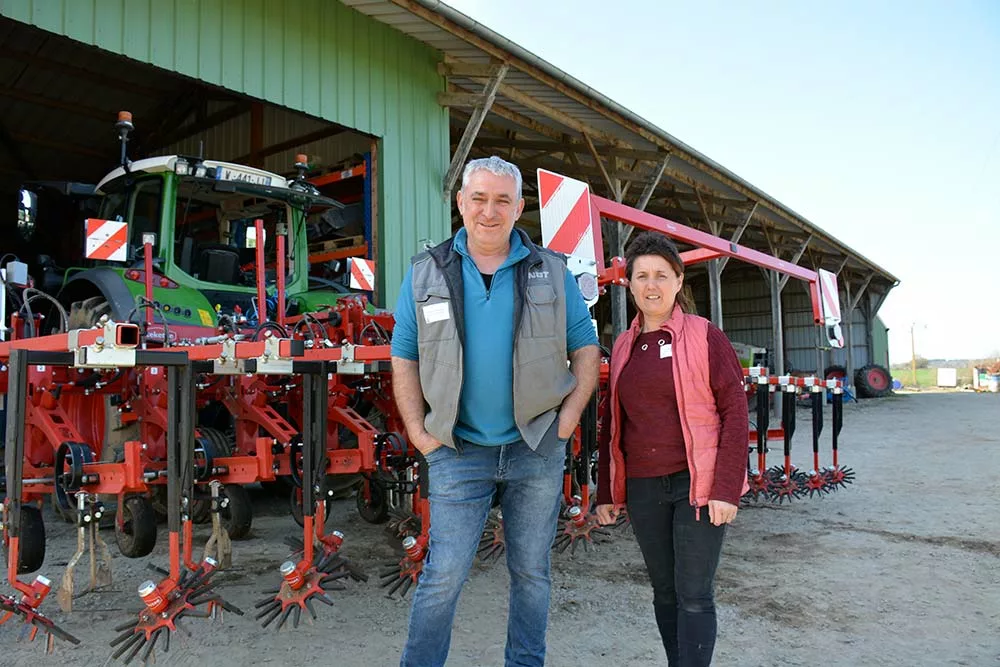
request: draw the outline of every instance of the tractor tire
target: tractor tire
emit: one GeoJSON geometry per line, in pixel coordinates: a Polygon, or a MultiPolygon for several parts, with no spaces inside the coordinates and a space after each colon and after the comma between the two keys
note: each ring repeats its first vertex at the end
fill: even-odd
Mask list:
{"type": "Polygon", "coordinates": [[[875,364],[869,364],[857,370],[855,374],[855,384],[858,396],[862,398],[877,398],[886,396],[891,393],[892,383],[891,375],[885,367],[875,364]]]}
{"type": "Polygon", "coordinates": [[[34,572],[41,568],[45,558],[46,544],[45,527],[41,511],[33,505],[21,505],[21,522],[17,574],[26,574],[34,572]]]}
{"type": "Polygon", "coordinates": [[[841,365],[832,365],[825,368],[823,374],[823,379],[845,379],[847,376],[847,371],[845,366],[841,365]]]}
{"type": "Polygon", "coordinates": [[[115,534],[116,542],[122,555],[131,558],[139,558],[150,554],[155,546],[157,534],[157,519],[151,503],[147,497],[139,495],[132,495],[124,499],[122,507],[123,517],[115,517],[115,534]]]}
{"type": "Polygon", "coordinates": [[[242,486],[237,484],[226,484],[222,491],[228,499],[227,505],[220,509],[220,519],[223,527],[233,540],[243,539],[249,536],[252,526],[253,514],[250,496],[246,489],[242,486]]]}
{"type": "Polygon", "coordinates": [[[366,480],[363,486],[356,491],[356,501],[359,514],[364,521],[373,524],[383,524],[389,519],[388,495],[384,486],[376,480],[366,480]],[[370,489],[370,500],[366,499],[364,490],[365,485],[370,489]]]}

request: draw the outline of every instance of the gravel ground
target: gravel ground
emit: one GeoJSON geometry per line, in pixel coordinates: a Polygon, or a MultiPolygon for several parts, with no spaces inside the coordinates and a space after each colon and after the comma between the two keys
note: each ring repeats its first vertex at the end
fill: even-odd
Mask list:
{"type": "MultiPolygon", "coordinates": [[[[908,394],[847,405],[842,440],[842,462],[857,471],[857,483],[826,498],[744,508],[729,532],[717,581],[720,632],[714,664],[746,666],[793,665],[891,666],[938,665],[1000,666],[1000,488],[996,482],[1000,466],[1000,396],[953,392],[908,394]]],[[[397,664],[406,629],[409,602],[386,598],[374,579],[336,594],[336,607],[318,605],[319,619],[296,630],[264,631],[249,618],[228,614],[220,621],[190,620],[191,637],[176,635],[168,654],[158,654],[160,665],[329,664],[367,666],[397,664]]],[[[556,667],[665,665],[651,610],[651,593],[637,545],[626,529],[590,553],[555,555],[548,664],[556,667]]],[[[20,627],[0,626],[1,663],[23,665],[96,665],[106,661],[113,630],[137,608],[136,585],[148,577],[147,564],[167,565],[163,525],[160,542],[151,557],[129,561],[117,554],[110,531],[102,533],[112,546],[115,581],[112,589],[79,597],[71,615],[59,612],[54,593],[43,609],[85,641],[79,646],[58,643],[54,655],[45,656],[43,643],[16,643],[20,627]]],[[[503,565],[477,566],[465,588],[454,628],[450,666],[502,665],[505,631],[507,578],[503,565]]],[[[278,580],[277,565],[288,555],[280,540],[296,528],[285,513],[285,503],[260,491],[254,494],[256,515],[252,537],[234,543],[234,567],[216,577],[218,590],[244,610],[278,580]]],[[[346,532],[345,554],[372,572],[395,554],[382,529],[359,520],[352,500],[336,501],[328,526],[346,532]]],[[[72,531],[47,514],[48,556],[42,571],[57,583],[76,543],[72,531]]],[[[809,468],[808,411],[800,411],[794,461],[809,468]]],[[[825,461],[829,461],[829,425],[823,436],[825,461]]],[[[196,543],[203,544],[209,533],[199,525],[196,543]]]]}

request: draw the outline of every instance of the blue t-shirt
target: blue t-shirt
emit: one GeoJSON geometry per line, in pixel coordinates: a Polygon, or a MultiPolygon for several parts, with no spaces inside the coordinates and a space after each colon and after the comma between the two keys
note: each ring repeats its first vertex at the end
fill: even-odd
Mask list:
{"type": "MultiPolygon", "coordinates": [[[[465,229],[456,234],[453,247],[462,257],[464,304],[464,375],[459,404],[459,414],[454,433],[461,438],[481,445],[500,445],[515,442],[521,438],[514,419],[513,395],[514,287],[516,264],[528,257],[529,252],[516,232],[512,232],[510,254],[494,275],[489,289],[467,249],[465,229]]],[[[419,356],[415,305],[412,298],[412,267],[404,276],[396,309],[392,343],[392,355],[418,362],[419,356]]],[[[569,269],[565,272],[567,352],[571,352],[586,346],[599,344],[588,308],[569,269]]]]}

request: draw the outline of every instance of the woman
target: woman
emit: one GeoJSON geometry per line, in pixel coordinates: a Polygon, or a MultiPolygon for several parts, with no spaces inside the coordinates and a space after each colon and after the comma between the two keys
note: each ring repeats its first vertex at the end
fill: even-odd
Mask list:
{"type": "Polygon", "coordinates": [[[611,358],[610,389],[603,424],[609,424],[600,442],[597,517],[602,524],[611,524],[626,506],[653,585],[655,617],[671,667],[710,665],[716,636],[716,615],[713,596],[714,579],[726,525],[736,517],[739,499],[746,491],[748,416],[742,369],[733,348],[721,330],[692,313],[682,294],[684,266],[674,243],[661,234],[646,232],[637,236],[626,251],[628,285],[638,313],[629,330],[617,338],[611,358]]]}

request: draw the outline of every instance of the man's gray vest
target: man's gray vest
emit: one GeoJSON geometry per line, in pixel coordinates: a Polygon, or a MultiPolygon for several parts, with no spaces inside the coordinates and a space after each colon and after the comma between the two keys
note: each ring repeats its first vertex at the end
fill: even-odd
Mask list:
{"type": "MultiPolygon", "coordinates": [[[[567,366],[565,264],[558,255],[534,245],[523,231],[516,230],[530,255],[515,265],[514,310],[513,388],[498,387],[496,391],[513,391],[515,423],[525,442],[533,449],[537,448],[556,418],[562,401],[576,387],[576,379],[567,366]]],[[[463,380],[463,353],[465,336],[462,255],[452,250],[453,238],[414,257],[412,279],[418,331],[419,375],[427,410],[425,429],[444,444],[454,447],[453,432],[459,413],[459,401],[463,380]]]]}

